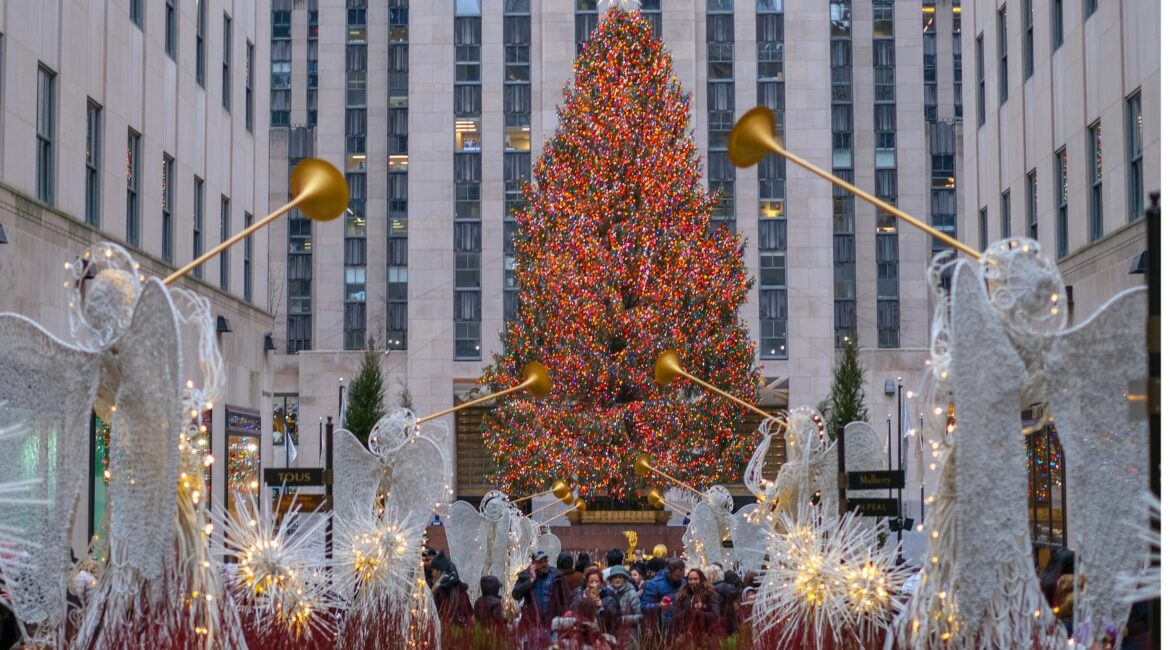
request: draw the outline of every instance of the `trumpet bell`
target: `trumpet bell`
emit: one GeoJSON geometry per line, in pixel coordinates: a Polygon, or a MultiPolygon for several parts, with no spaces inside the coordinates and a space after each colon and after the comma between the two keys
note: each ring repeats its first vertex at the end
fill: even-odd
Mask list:
{"type": "Polygon", "coordinates": [[[349,198],[348,185],[345,179],[335,167],[326,161],[315,158],[307,158],[296,165],[290,180],[290,188],[295,200],[299,200],[298,206],[305,215],[316,221],[329,221],[338,217],[347,207],[349,198]]]}
{"type": "Polygon", "coordinates": [[[682,375],[684,371],[677,353],[673,350],[667,350],[660,354],[655,363],[654,370],[654,379],[657,384],[662,385],[668,385],[676,378],[682,375]]]}
{"type": "Polygon", "coordinates": [[[563,481],[558,479],[553,484],[551,491],[556,498],[560,500],[566,505],[570,505],[573,501],[572,492],[570,486],[563,481]]]}
{"type": "Polygon", "coordinates": [[[647,502],[653,507],[660,510],[664,505],[664,499],[659,488],[653,488],[647,495],[647,502]]]}
{"type": "Polygon", "coordinates": [[[650,472],[652,468],[649,456],[643,452],[637,458],[634,464],[634,468],[637,475],[641,477],[647,476],[650,472]]]}
{"type": "Polygon", "coordinates": [[[738,120],[729,135],[727,145],[729,158],[733,165],[741,168],[750,167],[756,164],[768,153],[778,153],[781,147],[775,137],[775,118],[772,110],[764,106],[757,106],[746,113],[738,120]]]}
{"type": "Polygon", "coordinates": [[[579,513],[584,513],[587,509],[587,505],[583,498],[578,497],[575,502],[574,506],[575,510],[579,513]]]}
{"type": "Polygon", "coordinates": [[[551,389],[550,381],[546,367],[538,361],[533,361],[526,365],[523,372],[523,382],[527,387],[530,393],[539,399],[547,396],[551,389]]]}

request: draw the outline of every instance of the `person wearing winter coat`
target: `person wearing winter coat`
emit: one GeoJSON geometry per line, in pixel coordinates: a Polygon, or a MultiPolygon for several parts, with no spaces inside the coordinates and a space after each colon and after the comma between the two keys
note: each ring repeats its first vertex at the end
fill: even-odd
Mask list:
{"type": "Polygon", "coordinates": [[[567,611],[572,602],[572,589],[570,585],[572,575],[574,571],[574,558],[572,554],[567,552],[563,552],[558,555],[557,562],[557,572],[552,583],[548,607],[546,611],[546,620],[551,620],[567,611]]]}
{"type": "Polygon", "coordinates": [[[676,632],[694,643],[703,644],[708,642],[713,638],[721,638],[724,634],[724,620],[721,613],[721,598],[708,581],[703,571],[697,568],[692,568],[687,572],[686,583],[678,591],[675,599],[677,610],[673,620],[676,632]]]}
{"type": "Polygon", "coordinates": [[[616,640],[616,647],[626,650],[640,650],[642,610],[638,594],[630,579],[630,575],[622,565],[611,567],[609,575],[609,588],[604,599],[604,606],[611,625],[607,630],[616,640]]]}
{"type": "Polygon", "coordinates": [[[727,635],[735,634],[739,625],[739,618],[738,614],[742,584],[737,574],[731,570],[725,571],[721,581],[717,582],[714,587],[721,597],[721,607],[727,635]]]}
{"type": "Polygon", "coordinates": [[[482,594],[474,604],[474,618],[477,623],[495,633],[502,633],[506,627],[506,621],[502,601],[499,594],[501,587],[501,581],[496,576],[482,576],[479,583],[482,594]]]}
{"type": "Polygon", "coordinates": [[[431,563],[430,568],[434,581],[432,592],[441,623],[445,626],[464,626],[472,620],[473,613],[468,592],[468,585],[459,579],[456,567],[444,553],[439,553],[431,563]]]}
{"type": "Polygon", "coordinates": [[[675,605],[672,600],[675,594],[683,585],[685,566],[683,561],[677,558],[669,561],[664,569],[658,573],[644,585],[641,601],[641,609],[643,614],[648,621],[655,621],[660,629],[669,629],[675,609],[675,605]]]}

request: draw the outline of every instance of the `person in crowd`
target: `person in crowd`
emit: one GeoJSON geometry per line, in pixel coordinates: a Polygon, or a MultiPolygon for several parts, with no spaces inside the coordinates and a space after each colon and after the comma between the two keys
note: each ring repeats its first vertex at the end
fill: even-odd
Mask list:
{"type": "Polygon", "coordinates": [[[580,587],[574,591],[571,597],[571,603],[575,604],[580,598],[590,598],[598,608],[598,615],[597,620],[602,630],[607,630],[609,614],[605,609],[605,598],[609,595],[602,574],[602,570],[596,567],[588,567],[584,573],[584,580],[580,587]]]}
{"type": "Polygon", "coordinates": [[[721,611],[723,616],[726,632],[729,636],[737,631],[740,622],[739,615],[740,598],[743,587],[738,575],[733,571],[729,570],[724,572],[720,580],[715,583],[714,587],[721,597],[721,611]]]}
{"type": "Polygon", "coordinates": [[[553,618],[551,627],[556,637],[555,649],[560,650],[610,650],[610,646],[598,622],[598,601],[591,597],[583,597],[577,599],[568,610],[553,618]]]}
{"type": "Polygon", "coordinates": [[[636,549],[634,553],[633,563],[641,563],[645,561],[645,553],[644,549],[636,549]]]}
{"type": "Polygon", "coordinates": [[[1058,606],[1056,590],[1059,579],[1064,575],[1075,575],[1075,553],[1069,549],[1063,547],[1054,551],[1040,577],[1041,590],[1047,600],[1050,607],[1058,606]]]}
{"type": "Polygon", "coordinates": [[[663,558],[652,557],[646,564],[646,569],[643,575],[646,582],[651,580],[666,567],[666,562],[663,558]]]}
{"type": "Polygon", "coordinates": [[[506,628],[506,621],[502,601],[499,594],[501,587],[501,581],[495,576],[482,576],[479,583],[482,594],[476,601],[474,607],[474,618],[477,623],[495,633],[503,633],[506,628]]]}
{"type": "Polygon", "coordinates": [[[643,569],[642,565],[637,563],[629,569],[629,581],[634,588],[634,589],[639,592],[639,599],[640,597],[644,580],[643,575],[643,569]]]}
{"type": "Polygon", "coordinates": [[[462,626],[468,624],[474,616],[468,592],[468,585],[460,580],[454,563],[443,553],[438,553],[430,565],[430,572],[432,576],[432,592],[441,623],[445,626],[462,626]]]}
{"type": "Polygon", "coordinates": [[[743,588],[740,595],[740,601],[738,615],[740,621],[750,620],[753,606],[759,588],[762,583],[762,579],[753,571],[748,571],[743,578],[743,588]]]}
{"type": "Polygon", "coordinates": [[[547,600],[544,595],[551,593],[551,584],[554,577],[549,569],[547,554],[542,551],[536,551],[532,556],[532,562],[529,567],[519,573],[511,594],[513,599],[521,604],[519,621],[516,630],[518,644],[523,648],[539,648],[543,650],[547,645],[546,622],[547,600]]]}
{"type": "Polygon", "coordinates": [[[605,555],[605,559],[606,567],[603,576],[607,579],[611,569],[616,566],[622,565],[624,560],[624,554],[619,548],[611,548],[605,555]]]}
{"type": "Polygon", "coordinates": [[[575,560],[573,555],[568,552],[561,552],[557,558],[557,571],[552,582],[549,603],[546,613],[547,619],[551,621],[555,617],[560,616],[567,611],[572,601],[572,589],[568,578],[573,574],[575,560]]]}
{"type": "Polygon", "coordinates": [[[585,552],[578,552],[574,565],[572,573],[567,576],[566,581],[571,593],[572,592],[579,590],[584,581],[586,570],[591,566],[591,560],[589,554],[585,552]]]}
{"type": "Polygon", "coordinates": [[[686,583],[678,590],[675,599],[677,609],[674,624],[676,632],[692,642],[702,645],[723,636],[724,626],[719,595],[708,581],[706,573],[698,568],[691,568],[686,575],[686,583]]]}
{"type": "Polygon", "coordinates": [[[433,580],[430,568],[432,562],[437,555],[437,550],[428,545],[424,547],[422,555],[422,561],[424,573],[428,588],[433,587],[433,580]]]}
{"type": "Polygon", "coordinates": [[[660,629],[669,629],[674,611],[673,595],[682,587],[685,565],[682,560],[675,558],[666,563],[665,569],[657,573],[654,578],[648,581],[644,586],[641,601],[641,609],[646,618],[657,623],[660,629]]]}
{"type": "Polygon", "coordinates": [[[607,622],[606,630],[615,638],[615,646],[624,650],[640,650],[642,612],[639,597],[630,579],[630,575],[623,566],[618,565],[612,568],[608,577],[609,587],[604,600],[607,622]]]}

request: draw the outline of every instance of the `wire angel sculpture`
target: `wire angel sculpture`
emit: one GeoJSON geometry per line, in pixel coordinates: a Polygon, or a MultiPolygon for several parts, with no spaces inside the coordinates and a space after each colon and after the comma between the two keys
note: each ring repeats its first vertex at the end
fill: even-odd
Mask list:
{"type": "Polygon", "coordinates": [[[899,623],[900,641],[927,648],[959,643],[982,648],[1017,646],[1065,647],[1065,635],[1043,599],[1031,565],[1027,509],[1027,475],[1021,464],[1020,405],[1045,401],[1059,430],[1064,451],[1070,544],[1078,553],[1078,584],[1072,645],[1088,647],[1109,627],[1122,629],[1130,605],[1115,584],[1128,573],[1142,569],[1147,559],[1141,535],[1117,533],[1142,527],[1147,513],[1132,496],[1143,492],[1148,422],[1127,420],[1126,394],[1131,381],[1145,379],[1145,355],[1139,330],[1144,319],[1145,288],[1133,289],[1115,296],[1081,325],[1068,329],[1063,282],[1055,265],[1032,239],[999,241],[984,253],[980,270],[963,261],[955,266],[949,326],[949,367],[933,371],[950,373],[957,428],[943,460],[937,503],[927,522],[931,532],[922,584],[899,623]]]}
{"type": "MultiPolygon", "coordinates": [[[[470,589],[469,596],[474,601],[479,595],[479,578],[488,575],[499,576],[506,586],[516,577],[511,570],[516,563],[516,558],[528,552],[536,538],[521,531],[531,527],[531,521],[500,491],[490,491],[482,499],[478,510],[465,501],[454,502],[449,508],[446,525],[451,558],[470,589]]],[[[517,571],[525,566],[521,560],[517,571]]]]}
{"type": "Polygon", "coordinates": [[[99,648],[124,645],[159,635],[187,634],[191,645],[215,644],[234,648],[239,640],[220,621],[232,619],[232,603],[206,600],[185,605],[181,596],[190,585],[208,582],[208,596],[216,598],[218,579],[207,558],[205,531],[190,528],[189,508],[180,507],[180,466],[183,462],[190,404],[214,395],[223,379],[217,351],[202,346],[196,357],[205,381],[197,388],[193,378],[182,388],[185,371],[180,337],[185,328],[211,332],[204,300],[141,275],[139,266],[122,247],[104,242],[84,252],[78,260],[66,265],[71,343],[56,338],[27,317],[0,313],[0,344],[8,353],[0,363],[0,416],[11,423],[0,437],[0,476],[14,477],[13,488],[0,488],[0,531],[8,556],[20,558],[20,563],[0,563],[0,581],[19,620],[36,630],[21,632],[32,643],[65,646],[66,584],[70,574],[68,533],[78,492],[87,470],[85,433],[91,409],[110,425],[107,559],[82,611],[69,615],[78,632],[71,641],[76,647],[99,648]],[[193,555],[202,561],[197,571],[184,570],[193,555]],[[140,636],[146,628],[155,631],[151,637],[140,636]],[[195,640],[191,627],[202,631],[195,640]]]}
{"type": "Polygon", "coordinates": [[[717,563],[723,566],[730,566],[731,557],[723,542],[732,539],[734,501],[730,493],[725,487],[716,485],[707,489],[701,498],[697,498],[690,509],[689,522],[683,537],[684,546],[687,558],[702,567],[717,563]]]}
{"type": "Polygon", "coordinates": [[[371,431],[368,450],[346,429],[335,432],[334,516],[340,540],[333,570],[338,577],[338,593],[344,596],[349,612],[340,637],[346,646],[427,644],[440,633],[437,613],[427,591],[421,564],[421,550],[424,534],[435,513],[445,511],[450,497],[452,476],[449,449],[449,433],[445,424],[437,421],[419,424],[411,410],[397,409],[380,419],[371,431]]]}

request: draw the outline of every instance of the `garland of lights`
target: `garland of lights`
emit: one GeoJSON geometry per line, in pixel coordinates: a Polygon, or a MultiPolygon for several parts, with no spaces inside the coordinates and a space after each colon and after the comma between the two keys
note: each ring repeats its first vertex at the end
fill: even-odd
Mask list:
{"type": "Polygon", "coordinates": [[[610,10],[575,63],[575,80],[565,93],[559,128],[533,169],[534,181],[525,188],[526,208],[517,213],[516,260],[520,294],[518,313],[502,335],[504,348],[481,380],[495,389],[508,387],[526,362],[540,359],[551,370],[553,395],[539,402],[517,394],[504,398],[484,422],[484,440],[498,467],[497,483],[516,495],[538,491],[569,468],[583,495],[631,496],[633,458],[642,451],[648,452],[655,467],[699,487],[729,480],[750,454],[752,438],[737,433],[741,407],[685,384],[657,387],[650,373],[656,357],[663,349],[677,349],[686,368],[737,396],[754,403],[759,376],[753,344],[738,314],[751,286],[742,261],[744,243],[734,232],[710,222],[717,197],[702,190],[702,172],[688,122],[690,100],[672,71],[672,59],[640,14],[610,10]]]}

